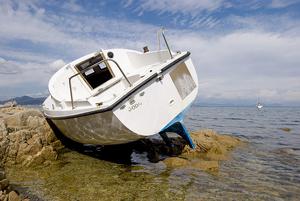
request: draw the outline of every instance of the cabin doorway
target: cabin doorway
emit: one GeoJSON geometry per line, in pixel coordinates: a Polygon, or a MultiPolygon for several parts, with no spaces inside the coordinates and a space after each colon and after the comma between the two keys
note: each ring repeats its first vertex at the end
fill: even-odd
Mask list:
{"type": "Polygon", "coordinates": [[[90,87],[90,88],[94,89],[103,84],[114,77],[114,75],[111,70],[107,62],[100,62],[104,59],[103,58],[101,54],[98,55],[87,60],[75,66],[77,70],[77,71],[82,72],[81,75],[90,87]],[[83,70],[88,69],[85,71],[83,70]]]}

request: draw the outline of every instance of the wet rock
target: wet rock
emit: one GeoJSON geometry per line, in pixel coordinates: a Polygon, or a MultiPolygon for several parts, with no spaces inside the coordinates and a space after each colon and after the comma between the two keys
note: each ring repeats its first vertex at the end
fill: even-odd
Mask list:
{"type": "Polygon", "coordinates": [[[7,196],[6,192],[0,190],[0,201],[5,201],[6,200],[7,201],[8,199],[8,194],[7,196]]]}
{"type": "Polygon", "coordinates": [[[190,161],[190,160],[178,157],[169,157],[171,158],[166,158],[164,161],[165,165],[169,168],[191,168],[200,169],[204,171],[215,172],[219,170],[219,162],[217,161],[196,160],[194,160],[190,161]]]}
{"type": "Polygon", "coordinates": [[[8,195],[8,201],[21,201],[21,199],[18,194],[14,191],[11,191],[8,195]]]}
{"type": "Polygon", "coordinates": [[[204,171],[215,172],[219,170],[219,161],[228,159],[231,150],[239,145],[243,144],[238,138],[228,135],[223,135],[219,134],[212,130],[201,130],[190,134],[197,148],[193,149],[186,145],[183,149],[181,153],[178,157],[173,157],[167,158],[163,161],[168,168],[188,167],[193,168],[204,170],[204,171]]]}
{"type": "Polygon", "coordinates": [[[12,187],[9,184],[8,178],[7,180],[3,167],[2,169],[0,166],[0,201],[21,201],[21,199],[19,195],[14,191],[12,191],[12,187]]]}
{"type": "Polygon", "coordinates": [[[0,190],[2,190],[6,189],[9,185],[9,181],[6,179],[4,179],[0,181],[0,190]]]}
{"type": "Polygon", "coordinates": [[[183,155],[190,156],[198,156],[200,155],[208,159],[213,160],[226,160],[229,156],[228,152],[232,150],[234,148],[243,143],[237,138],[229,135],[221,134],[216,133],[215,131],[206,129],[207,130],[202,130],[195,132],[191,132],[191,136],[196,146],[196,148],[195,149],[191,149],[187,146],[185,147],[183,151],[183,155]]]}
{"type": "Polygon", "coordinates": [[[181,167],[185,167],[189,165],[191,163],[186,159],[178,157],[168,157],[170,158],[166,158],[164,161],[164,162],[167,167],[176,168],[181,167]]]}
{"type": "Polygon", "coordinates": [[[217,172],[219,169],[219,162],[217,161],[209,161],[201,160],[197,160],[190,163],[191,167],[198,169],[200,169],[206,171],[213,172],[217,172]]]}
{"type": "Polygon", "coordinates": [[[289,155],[295,155],[295,150],[291,148],[279,148],[275,150],[274,149],[274,153],[279,154],[284,156],[285,154],[285,157],[289,155]]]}
{"type": "Polygon", "coordinates": [[[0,190],[1,192],[6,189],[7,189],[8,185],[9,187],[9,182],[6,178],[6,176],[4,171],[5,170],[0,167],[0,190]]]}
{"type": "Polygon", "coordinates": [[[290,132],[291,130],[291,128],[285,127],[284,128],[280,128],[280,130],[287,132],[290,132]]]}

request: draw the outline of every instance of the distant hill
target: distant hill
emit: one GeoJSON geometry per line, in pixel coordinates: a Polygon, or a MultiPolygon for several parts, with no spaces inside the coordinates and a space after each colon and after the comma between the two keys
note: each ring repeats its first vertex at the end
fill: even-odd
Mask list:
{"type": "Polygon", "coordinates": [[[2,101],[0,101],[0,104],[4,104],[4,103],[12,101],[16,101],[18,105],[41,105],[44,101],[46,98],[47,97],[32,98],[34,97],[26,96],[20,96],[22,97],[17,97],[10,99],[2,101]]]}

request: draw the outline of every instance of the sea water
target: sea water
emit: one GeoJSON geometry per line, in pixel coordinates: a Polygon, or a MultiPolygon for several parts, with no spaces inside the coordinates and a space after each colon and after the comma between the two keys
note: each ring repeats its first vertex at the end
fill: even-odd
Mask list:
{"type": "Polygon", "coordinates": [[[224,200],[228,199],[235,200],[243,200],[247,199],[254,200],[300,200],[300,108],[292,107],[266,107],[260,110],[254,107],[192,107],[187,115],[186,120],[187,127],[193,130],[205,128],[210,128],[222,133],[229,133],[239,137],[249,144],[243,149],[239,149],[233,152],[232,160],[223,161],[218,177],[213,177],[199,172],[198,177],[195,178],[197,185],[192,188],[198,192],[195,197],[210,198],[214,198],[218,200],[224,200]]]}
{"type": "Polygon", "coordinates": [[[203,107],[191,106],[185,118],[185,124],[189,130],[212,129],[220,133],[230,134],[238,137],[247,142],[246,145],[233,150],[230,160],[222,161],[218,173],[213,173],[187,168],[179,168],[169,169],[161,162],[153,163],[148,160],[146,153],[131,153],[131,164],[122,164],[79,153],[75,151],[67,151],[61,155],[58,163],[42,168],[9,170],[8,174],[12,184],[20,191],[26,193],[35,200],[300,200],[300,108],[278,107],[268,107],[258,110],[254,107],[203,107]]]}

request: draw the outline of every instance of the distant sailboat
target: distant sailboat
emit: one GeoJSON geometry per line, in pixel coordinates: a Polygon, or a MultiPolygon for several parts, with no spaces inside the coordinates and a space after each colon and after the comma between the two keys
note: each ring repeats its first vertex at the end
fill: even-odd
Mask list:
{"type": "Polygon", "coordinates": [[[256,105],[256,106],[258,109],[262,109],[263,107],[264,106],[260,103],[259,98],[256,105]]]}

